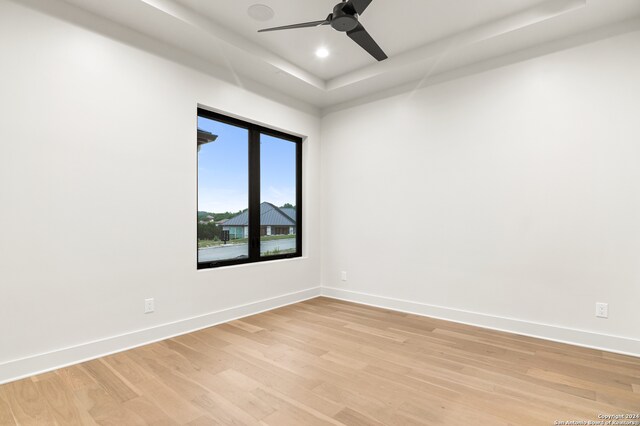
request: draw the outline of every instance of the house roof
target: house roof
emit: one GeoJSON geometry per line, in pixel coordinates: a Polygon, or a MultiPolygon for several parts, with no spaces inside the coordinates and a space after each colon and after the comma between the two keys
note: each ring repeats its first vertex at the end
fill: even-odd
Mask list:
{"type": "Polygon", "coordinates": [[[280,210],[286,214],[290,218],[295,222],[296,220],[296,212],[295,208],[280,208],[280,210]]]}
{"type": "MultiPolygon", "coordinates": [[[[286,209],[281,209],[272,204],[264,201],[260,206],[260,222],[261,226],[296,226],[295,213],[295,209],[288,208],[286,209]]],[[[248,211],[244,211],[225,222],[223,226],[248,226],[248,211]]]]}
{"type": "Polygon", "coordinates": [[[212,133],[199,128],[197,130],[197,144],[198,146],[215,141],[218,137],[218,135],[212,134],[212,133]]]}

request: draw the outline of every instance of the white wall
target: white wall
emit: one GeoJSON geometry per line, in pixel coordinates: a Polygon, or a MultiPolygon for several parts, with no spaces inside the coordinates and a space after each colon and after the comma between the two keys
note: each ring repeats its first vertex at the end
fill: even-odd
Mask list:
{"type": "MultiPolygon", "coordinates": [[[[0,0],[0,255],[0,381],[184,331],[320,293],[319,212],[319,117],[271,100],[140,49],[140,35],[113,26],[117,39],[85,29],[83,21],[111,32],[112,25],[63,5],[59,16],[73,15],[77,24],[17,3],[0,0]],[[196,109],[198,103],[308,137],[304,144],[304,258],[245,266],[196,271],[196,109]],[[143,298],[155,297],[156,313],[143,315],[143,298]]],[[[56,11],[52,1],[39,2],[56,11]]]]}
{"type": "Polygon", "coordinates": [[[640,108],[640,32],[633,32],[327,115],[322,122],[323,268],[323,294],[587,345],[640,354],[640,108]],[[595,302],[609,302],[610,319],[595,319],[595,302]],[[340,271],[348,271],[348,282],[340,281],[340,271]]]}

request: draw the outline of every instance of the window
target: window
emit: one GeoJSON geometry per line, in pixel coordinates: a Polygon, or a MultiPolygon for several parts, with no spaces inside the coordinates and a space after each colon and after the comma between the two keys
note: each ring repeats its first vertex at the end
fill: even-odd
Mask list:
{"type": "Polygon", "coordinates": [[[297,137],[198,108],[197,142],[198,162],[197,263],[199,269],[301,256],[302,228],[301,160],[302,154],[302,139],[297,137]]]}

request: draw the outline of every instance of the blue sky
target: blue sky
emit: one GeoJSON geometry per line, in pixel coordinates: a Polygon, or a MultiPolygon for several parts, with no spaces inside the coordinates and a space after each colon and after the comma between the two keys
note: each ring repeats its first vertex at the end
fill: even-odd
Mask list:
{"type": "MultiPolygon", "coordinates": [[[[219,136],[216,141],[202,146],[198,160],[198,210],[219,213],[227,211],[235,212],[248,207],[248,130],[204,118],[198,117],[198,127],[219,136]]],[[[264,135],[261,135],[261,201],[268,201],[280,207],[287,202],[295,205],[295,143],[264,135]]]]}

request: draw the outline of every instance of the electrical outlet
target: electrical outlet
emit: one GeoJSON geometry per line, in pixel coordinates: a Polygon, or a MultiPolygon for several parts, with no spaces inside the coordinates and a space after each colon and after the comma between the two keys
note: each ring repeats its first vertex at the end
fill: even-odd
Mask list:
{"type": "Polygon", "coordinates": [[[341,281],[347,281],[347,272],[345,271],[341,271],[341,281]]]}
{"type": "Polygon", "coordinates": [[[608,304],[606,303],[596,303],[596,317],[603,318],[608,318],[608,304]]]}
{"type": "Polygon", "coordinates": [[[149,298],[144,300],[144,312],[145,314],[154,312],[155,308],[154,303],[154,298],[149,298]]]}

